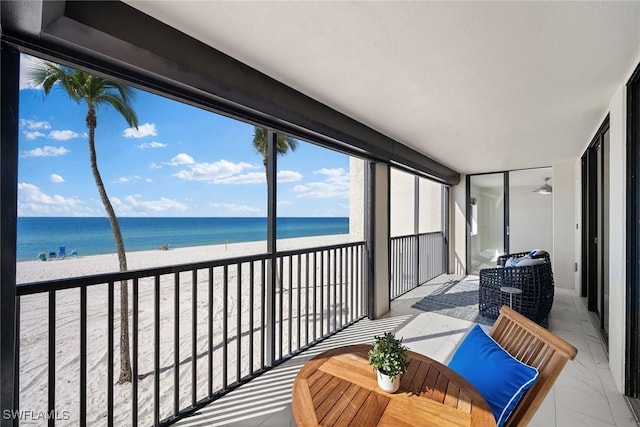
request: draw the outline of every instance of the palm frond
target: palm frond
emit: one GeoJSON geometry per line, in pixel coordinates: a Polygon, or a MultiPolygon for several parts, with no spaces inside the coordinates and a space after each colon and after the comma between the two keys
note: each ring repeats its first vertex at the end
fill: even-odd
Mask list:
{"type": "Polygon", "coordinates": [[[119,95],[125,103],[131,103],[134,97],[134,92],[131,87],[120,83],[109,80],[104,80],[104,89],[110,91],[117,91],[119,95]]]}
{"type": "Polygon", "coordinates": [[[105,93],[96,100],[96,106],[102,104],[106,103],[112,106],[115,110],[119,112],[125,120],[129,126],[137,128],[138,126],[138,120],[137,116],[135,112],[129,103],[125,102],[123,98],[118,95],[110,93],[105,93]]]}
{"type": "MultiPolygon", "coordinates": [[[[254,135],[252,143],[255,150],[263,156],[265,159],[267,155],[268,140],[267,139],[268,132],[265,128],[255,127],[254,130],[254,135]]],[[[278,132],[276,140],[276,153],[279,155],[285,155],[289,150],[294,152],[297,147],[298,141],[293,138],[278,132]]]]}
{"type": "Polygon", "coordinates": [[[254,134],[252,144],[255,151],[263,156],[263,160],[267,155],[267,130],[263,128],[259,127],[254,127],[254,134]]]}
{"type": "Polygon", "coordinates": [[[130,87],[81,70],[74,69],[50,62],[34,58],[27,63],[26,73],[27,77],[27,84],[33,87],[42,87],[47,96],[56,84],[73,100],[77,102],[84,101],[88,107],[95,107],[101,104],[108,104],[121,114],[129,126],[137,127],[138,123],[137,116],[130,103],[134,93],[130,87]]]}
{"type": "Polygon", "coordinates": [[[48,68],[43,60],[36,58],[32,57],[28,57],[29,58],[25,63],[25,82],[27,87],[32,88],[38,88],[43,86],[43,82],[49,77],[48,68]]]}
{"type": "Polygon", "coordinates": [[[286,154],[289,150],[294,151],[297,147],[297,141],[293,138],[280,133],[279,133],[276,140],[277,144],[276,150],[277,154],[282,155],[286,154]]]}

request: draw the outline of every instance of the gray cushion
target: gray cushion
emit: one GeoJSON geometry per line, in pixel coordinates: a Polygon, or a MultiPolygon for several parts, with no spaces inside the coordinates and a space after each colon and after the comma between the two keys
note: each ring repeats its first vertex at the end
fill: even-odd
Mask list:
{"type": "Polygon", "coordinates": [[[543,250],[532,250],[530,254],[531,258],[541,258],[547,255],[547,251],[543,250]]]}
{"type": "Polygon", "coordinates": [[[512,257],[511,257],[507,259],[504,266],[507,267],[514,267],[518,265],[518,258],[512,257]]]}
{"type": "Polygon", "coordinates": [[[517,263],[517,267],[530,266],[540,265],[545,263],[545,260],[542,258],[533,259],[525,257],[522,260],[517,263]]]}

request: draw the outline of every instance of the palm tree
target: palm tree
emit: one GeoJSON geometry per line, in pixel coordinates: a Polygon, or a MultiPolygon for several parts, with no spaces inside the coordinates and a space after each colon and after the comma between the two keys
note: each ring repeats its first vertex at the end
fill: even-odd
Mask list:
{"type": "MultiPolygon", "coordinates": [[[[255,150],[262,155],[264,165],[266,170],[268,163],[268,158],[267,154],[268,148],[268,132],[265,128],[255,127],[253,140],[252,144],[255,150]]],[[[278,132],[276,142],[276,153],[279,155],[285,155],[289,150],[294,151],[297,147],[297,140],[278,132]]]]}
{"type": "MultiPolygon", "coordinates": [[[[122,236],[117,218],[108,196],[98,168],[95,145],[95,130],[97,126],[96,108],[103,106],[112,107],[123,117],[129,126],[138,128],[138,119],[130,103],[133,94],[130,87],[83,71],[77,70],[47,61],[34,61],[30,66],[27,72],[29,83],[33,86],[42,86],[47,96],[56,84],[76,103],[84,103],[87,107],[87,113],[85,119],[88,130],[88,140],[90,155],[90,166],[101,200],[107,213],[112,232],[115,240],[119,263],[120,271],[127,271],[126,255],[122,236]]],[[[128,304],[128,287],[126,281],[121,281],[120,288],[120,356],[121,367],[118,383],[131,382],[132,376],[129,349],[128,304]]]]}
{"type": "MultiPolygon", "coordinates": [[[[255,127],[252,144],[255,150],[262,155],[265,168],[265,174],[269,175],[267,170],[268,164],[268,132],[266,128],[255,127]]],[[[289,150],[294,151],[297,147],[297,140],[278,132],[276,140],[276,151],[277,155],[285,155],[289,150]]],[[[282,285],[278,272],[276,268],[276,285],[278,290],[281,290],[282,285]]]]}

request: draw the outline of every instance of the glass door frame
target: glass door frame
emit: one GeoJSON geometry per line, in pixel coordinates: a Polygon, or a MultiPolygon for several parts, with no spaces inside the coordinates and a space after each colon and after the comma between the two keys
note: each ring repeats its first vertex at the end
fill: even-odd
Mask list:
{"type": "Polygon", "coordinates": [[[582,157],[582,223],[581,296],[585,298],[587,309],[592,315],[592,321],[601,338],[606,349],[608,349],[608,283],[607,264],[609,242],[606,222],[609,217],[607,200],[608,194],[604,176],[608,169],[604,152],[606,148],[605,135],[609,130],[609,115],[607,115],[582,157]]]}
{"type": "Polygon", "coordinates": [[[466,209],[466,260],[465,271],[466,275],[471,274],[471,265],[472,261],[471,246],[472,218],[471,191],[471,177],[476,176],[503,174],[503,231],[503,247],[505,253],[509,253],[509,171],[498,171],[496,172],[492,172],[466,175],[466,209]]]}
{"type": "MultiPolygon", "coordinates": [[[[473,216],[472,211],[472,194],[471,187],[472,177],[490,175],[503,175],[503,189],[504,209],[503,216],[504,220],[503,227],[503,249],[505,254],[511,253],[512,246],[517,250],[523,250],[521,243],[518,239],[511,241],[513,236],[521,236],[518,232],[522,230],[511,230],[512,223],[518,227],[520,217],[517,210],[511,215],[511,209],[512,201],[518,202],[521,199],[519,193],[513,192],[513,198],[510,192],[519,190],[522,185],[522,176],[517,176],[513,173],[548,169],[549,176],[553,177],[552,166],[540,166],[542,167],[509,170],[466,175],[466,236],[466,258],[465,274],[473,274],[472,261],[472,241],[471,237],[473,216]],[[511,189],[511,184],[516,185],[511,189]]],[[[536,188],[539,183],[531,182],[532,188],[536,188]]],[[[527,249],[534,249],[533,245],[532,247],[527,249]]]]}

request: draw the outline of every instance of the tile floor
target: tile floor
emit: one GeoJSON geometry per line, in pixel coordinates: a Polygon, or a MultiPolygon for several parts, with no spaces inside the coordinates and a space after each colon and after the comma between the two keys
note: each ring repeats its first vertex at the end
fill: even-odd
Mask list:
{"type": "MultiPolygon", "coordinates": [[[[433,313],[427,313],[411,308],[415,302],[439,287],[445,281],[459,276],[443,276],[404,295],[392,302],[391,311],[381,319],[373,321],[365,319],[230,393],[176,424],[183,427],[223,426],[248,427],[252,426],[271,427],[295,426],[290,403],[291,387],[296,374],[303,364],[312,357],[329,348],[356,343],[371,343],[373,336],[389,330],[395,331],[411,349],[446,363],[469,328],[474,325],[470,322],[433,313]]],[[[579,427],[638,426],[623,396],[615,389],[604,349],[591,322],[581,299],[568,290],[556,289],[556,295],[549,319],[549,329],[579,348],[576,360],[568,363],[530,424],[533,427],[579,427]]]]}

